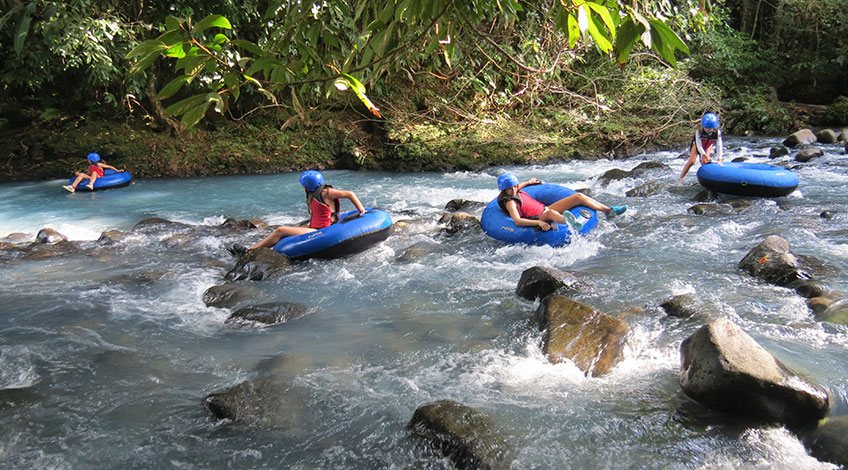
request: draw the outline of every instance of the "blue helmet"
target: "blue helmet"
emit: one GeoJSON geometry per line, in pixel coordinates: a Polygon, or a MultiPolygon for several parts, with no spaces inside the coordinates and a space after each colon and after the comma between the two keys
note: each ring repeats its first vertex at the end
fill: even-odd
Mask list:
{"type": "Polygon", "coordinates": [[[306,190],[311,192],[316,190],[320,186],[324,184],[324,177],[320,172],[312,170],[308,170],[303,172],[300,177],[300,183],[306,190]]]}
{"type": "Polygon", "coordinates": [[[87,155],[87,160],[92,163],[96,163],[100,161],[101,159],[100,155],[96,152],[92,152],[87,155]]]}
{"type": "Polygon", "coordinates": [[[504,173],[498,177],[497,181],[499,190],[503,191],[519,184],[518,178],[512,174],[508,173],[504,173]]]}
{"type": "Polygon", "coordinates": [[[708,113],[703,114],[701,121],[702,126],[706,129],[715,129],[719,127],[719,120],[717,115],[713,113],[708,113]]]}

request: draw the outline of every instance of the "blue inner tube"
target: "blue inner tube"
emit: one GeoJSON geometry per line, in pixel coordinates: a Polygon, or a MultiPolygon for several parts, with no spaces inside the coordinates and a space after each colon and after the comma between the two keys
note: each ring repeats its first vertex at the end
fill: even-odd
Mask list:
{"type": "Polygon", "coordinates": [[[711,163],[700,166],[697,174],[698,180],[701,185],[716,192],[741,196],[764,197],[779,197],[788,195],[796,189],[799,183],[799,177],[794,171],[784,168],[766,164],[741,162],[730,162],[721,164],[711,163]]]}
{"type": "MultiPolygon", "coordinates": [[[[131,183],[132,179],[131,173],[127,171],[119,172],[109,169],[104,169],[104,177],[98,177],[95,181],[94,186],[94,190],[98,190],[109,189],[127,186],[131,183]]],[[[76,191],[90,191],[86,186],[90,180],[84,178],[76,189],[76,191]]],[[[76,176],[69,178],[68,186],[74,183],[76,176]]]]}
{"type": "Polygon", "coordinates": [[[283,238],[274,246],[274,250],[283,255],[296,259],[316,258],[321,259],[334,259],[357,253],[385,240],[390,235],[392,228],[392,219],[388,213],[379,209],[367,208],[364,216],[358,217],[358,211],[354,210],[341,213],[339,218],[340,222],[335,223],[326,228],[300,235],[283,238]]]}
{"type": "MultiPolygon", "coordinates": [[[[517,227],[510,216],[500,209],[496,198],[487,205],[483,212],[481,219],[482,228],[487,235],[495,239],[509,243],[521,243],[540,246],[545,245],[556,247],[564,246],[570,243],[573,235],[572,230],[567,224],[560,224],[552,223],[552,228],[548,232],[534,227],[517,227]]],[[[577,192],[569,188],[553,184],[527,185],[523,190],[531,196],[544,204],[548,205],[577,192]]],[[[589,233],[598,225],[598,215],[596,211],[582,205],[569,209],[583,225],[579,232],[582,236],[589,233]]]]}

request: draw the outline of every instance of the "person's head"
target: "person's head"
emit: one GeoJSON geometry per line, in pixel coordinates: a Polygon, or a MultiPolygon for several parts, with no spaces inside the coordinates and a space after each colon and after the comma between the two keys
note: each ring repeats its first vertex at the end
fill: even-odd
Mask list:
{"type": "Polygon", "coordinates": [[[92,152],[87,155],[87,159],[90,163],[95,164],[101,161],[101,158],[99,154],[95,152],[92,152]]]}
{"type": "Polygon", "coordinates": [[[701,123],[702,127],[706,130],[714,130],[718,129],[719,125],[719,120],[717,115],[713,113],[709,112],[703,115],[701,119],[701,123]]]}
{"type": "Polygon", "coordinates": [[[324,177],[320,172],[312,170],[308,170],[303,172],[300,177],[300,184],[304,187],[306,191],[311,192],[315,191],[318,187],[324,184],[324,177]]]}
{"type": "Polygon", "coordinates": [[[502,192],[513,188],[519,185],[519,181],[517,177],[510,173],[504,173],[498,177],[497,181],[498,189],[502,192]]]}

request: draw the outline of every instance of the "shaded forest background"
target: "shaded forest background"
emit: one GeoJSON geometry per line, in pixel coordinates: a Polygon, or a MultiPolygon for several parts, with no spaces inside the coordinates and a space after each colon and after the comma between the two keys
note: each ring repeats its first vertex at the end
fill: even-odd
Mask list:
{"type": "Polygon", "coordinates": [[[311,168],[380,169],[398,171],[478,169],[495,165],[568,159],[627,156],[642,150],[684,145],[697,118],[706,110],[719,112],[726,133],[780,135],[808,125],[846,125],[848,117],[848,49],[848,23],[843,0],[595,0],[513,1],[396,0],[382,3],[359,0],[329,0],[321,2],[85,0],[72,2],[0,0],[0,145],[0,177],[6,180],[59,177],[76,168],[88,151],[100,151],[110,163],[127,167],[141,177],[258,173],[311,168]]]}

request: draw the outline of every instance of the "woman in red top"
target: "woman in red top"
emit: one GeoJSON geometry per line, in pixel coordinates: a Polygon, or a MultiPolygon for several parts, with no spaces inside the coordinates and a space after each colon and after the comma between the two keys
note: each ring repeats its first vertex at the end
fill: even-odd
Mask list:
{"type": "Polygon", "coordinates": [[[536,177],[522,183],[512,174],[506,173],[498,177],[498,188],[502,191],[498,197],[498,203],[502,210],[509,214],[516,226],[538,227],[542,230],[546,231],[551,229],[550,222],[564,223],[568,217],[568,222],[575,230],[579,230],[581,226],[569,210],[575,206],[582,205],[606,214],[608,218],[624,213],[628,206],[607,206],[579,192],[559,200],[550,205],[546,206],[521,190],[526,186],[541,183],[536,177]]]}
{"type": "Polygon", "coordinates": [[[122,173],[125,170],[120,170],[102,161],[100,155],[95,152],[87,154],[87,159],[89,163],[88,173],[78,171],[74,173],[78,176],[72,184],[63,186],[63,188],[72,193],[74,193],[76,189],[83,179],[89,178],[89,182],[86,186],[89,190],[93,190],[95,181],[100,177],[104,177],[104,169],[111,169],[122,173]]]}
{"type": "Polygon", "coordinates": [[[300,179],[300,183],[304,188],[306,195],[306,200],[310,215],[310,221],[308,226],[281,226],[276,229],[267,237],[247,248],[235,243],[230,250],[233,254],[239,254],[249,250],[265,247],[269,248],[274,246],[281,238],[312,232],[329,226],[337,221],[340,207],[341,199],[347,199],[352,202],[361,215],[365,214],[365,209],[356,195],[351,191],[340,190],[325,184],[323,175],[319,172],[310,170],[302,173],[300,179]]]}

